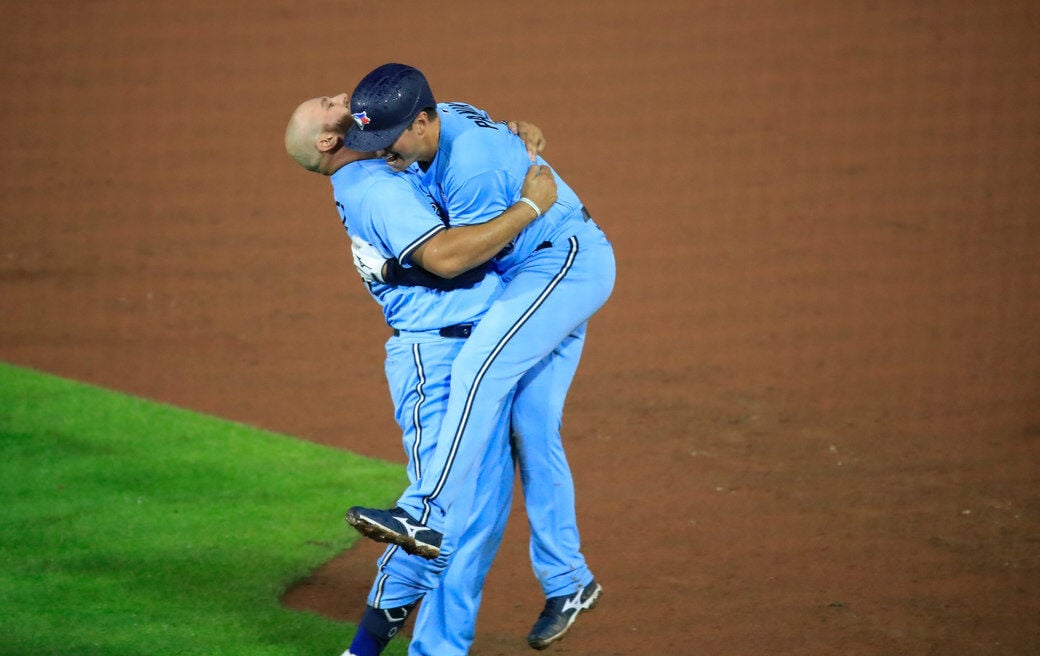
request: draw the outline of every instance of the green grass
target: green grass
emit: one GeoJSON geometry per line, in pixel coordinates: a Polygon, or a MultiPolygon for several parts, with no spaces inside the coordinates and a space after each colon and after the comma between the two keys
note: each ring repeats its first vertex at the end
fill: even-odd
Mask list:
{"type": "MultiPolygon", "coordinates": [[[[348,504],[383,505],[393,500],[406,483],[402,467],[0,363],[0,646],[0,655],[102,656],[339,654],[347,647],[354,626],[283,608],[277,601],[286,588],[350,545],[356,537],[341,519],[348,504]]],[[[398,639],[387,653],[404,654],[407,642],[398,639]]]]}

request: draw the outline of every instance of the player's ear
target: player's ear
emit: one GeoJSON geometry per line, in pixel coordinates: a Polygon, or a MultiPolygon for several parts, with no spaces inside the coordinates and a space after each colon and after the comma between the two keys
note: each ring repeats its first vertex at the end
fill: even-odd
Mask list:
{"type": "Polygon", "coordinates": [[[316,147],[319,152],[324,153],[329,153],[338,149],[342,144],[342,139],[340,136],[333,133],[323,133],[318,138],[316,142],[316,147]]]}
{"type": "Polygon", "coordinates": [[[425,111],[420,111],[419,113],[413,121],[412,130],[421,136],[430,124],[429,117],[425,111]]]}

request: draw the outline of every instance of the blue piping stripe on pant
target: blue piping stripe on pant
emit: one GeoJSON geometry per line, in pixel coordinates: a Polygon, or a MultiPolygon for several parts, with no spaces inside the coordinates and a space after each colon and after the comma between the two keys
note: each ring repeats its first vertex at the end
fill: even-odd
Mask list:
{"type": "Polygon", "coordinates": [[[579,248],[577,237],[573,236],[568,239],[569,247],[568,255],[563,266],[530,306],[506,333],[491,352],[479,369],[465,404],[461,419],[453,438],[449,457],[432,493],[423,499],[424,510],[420,521],[426,524],[432,509],[429,502],[435,500],[442,490],[451,471],[461,442],[475,398],[485,374],[496,358],[508,343],[545,301],[552,292],[566,276],[572,267],[579,248]]]}
{"type": "MultiPolygon", "coordinates": [[[[425,388],[426,380],[426,375],[419,344],[413,344],[411,348],[412,358],[415,368],[417,382],[415,388],[417,400],[412,409],[412,422],[416,438],[412,441],[410,462],[414,465],[416,481],[421,476],[422,466],[420,455],[423,435],[423,429],[421,419],[421,409],[426,400],[425,388]]],[[[373,607],[379,608],[389,575],[383,570],[400,547],[396,545],[390,545],[378,561],[377,569],[380,573],[374,585],[374,600],[373,607]]]]}
{"type": "MultiPolygon", "coordinates": [[[[385,573],[380,573],[377,579],[375,586],[376,590],[375,595],[376,604],[372,606],[378,608],[384,592],[385,586],[389,578],[389,575],[385,573]]],[[[389,559],[384,557],[380,565],[389,559]]]]}
{"type": "Polygon", "coordinates": [[[419,344],[413,344],[412,349],[413,361],[415,365],[417,377],[416,391],[418,398],[412,410],[412,421],[415,432],[415,439],[412,444],[410,462],[414,464],[414,474],[416,480],[420,479],[422,474],[422,465],[420,455],[420,448],[423,436],[421,420],[421,410],[426,398],[424,389],[426,381],[426,376],[422,361],[419,344]]]}

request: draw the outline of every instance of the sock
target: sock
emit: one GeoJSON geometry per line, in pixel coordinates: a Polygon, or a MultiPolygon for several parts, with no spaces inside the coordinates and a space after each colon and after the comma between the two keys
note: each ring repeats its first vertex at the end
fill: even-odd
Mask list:
{"type": "Polygon", "coordinates": [[[404,606],[388,609],[377,609],[367,605],[355,636],[348,651],[354,656],[379,656],[386,646],[402,627],[409,614],[418,602],[404,606]]]}

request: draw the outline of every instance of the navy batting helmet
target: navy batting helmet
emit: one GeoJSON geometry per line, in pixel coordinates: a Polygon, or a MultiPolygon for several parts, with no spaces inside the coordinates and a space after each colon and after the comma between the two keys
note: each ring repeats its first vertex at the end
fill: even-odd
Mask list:
{"type": "Polygon", "coordinates": [[[369,152],[385,149],[395,142],[400,135],[423,109],[437,106],[425,76],[417,68],[397,63],[388,63],[377,68],[363,78],[352,93],[351,102],[351,112],[355,125],[345,135],[345,145],[354,151],[369,152]]]}

